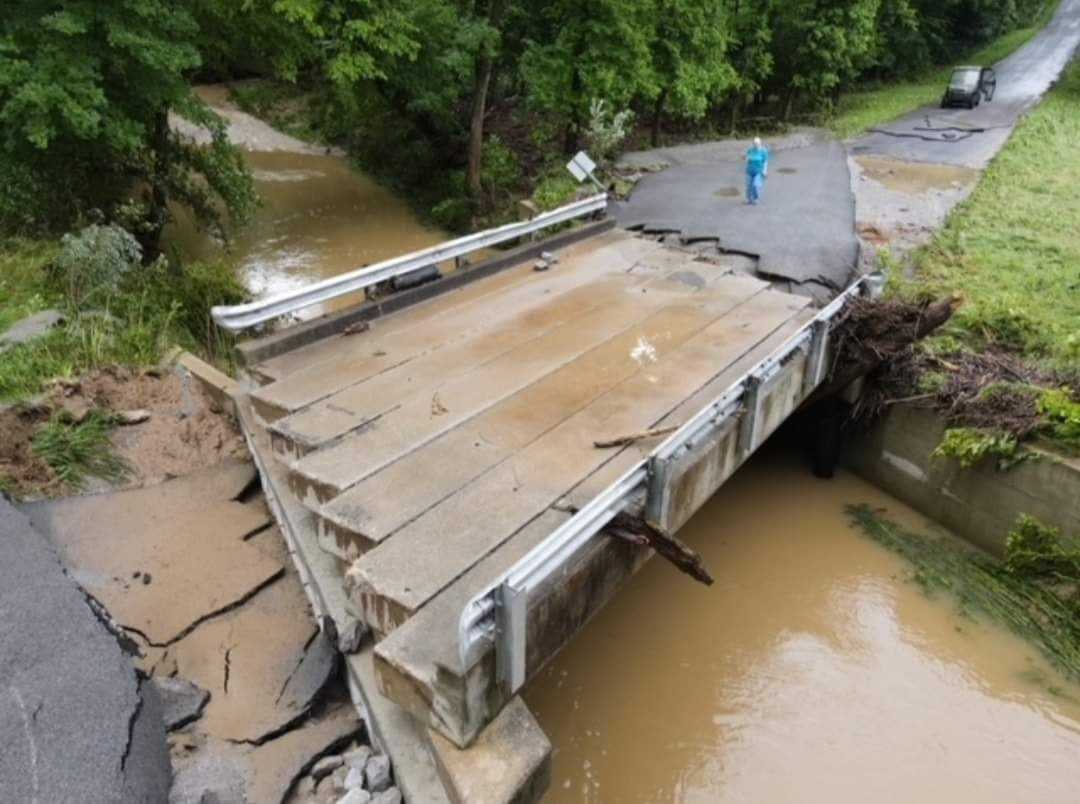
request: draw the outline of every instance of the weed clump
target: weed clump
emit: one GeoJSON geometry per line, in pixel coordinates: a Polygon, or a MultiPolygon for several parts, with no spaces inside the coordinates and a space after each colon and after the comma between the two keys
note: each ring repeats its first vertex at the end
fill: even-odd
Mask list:
{"type": "Polygon", "coordinates": [[[127,465],[113,454],[108,435],[113,423],[109,415],[101,411],[93,411],[80,421],[76,421],[69,416],[59,415],[39,427],[31,439],[31,450],[34,456],[44,461],[53,471],[62,484],[75,488],[81,487],[87,478],[91,476],[113,481],[121,479],[127,474],[127,465]]]}
{"type": "Polygon", "coordinates": [[[866,505],[852,505],[846,508],[854,527],[879,544],[907,560],[912,566],[912,579],[928,596],[945,593],[954,598],[962,616],[981,615],[1003,626],[1035,645],[1070,678],[1080,681],[1080,549],[1063,539],[1058,531],[1022,514],[1008,534],[1004,561],[993,560],[949,538],[935,537],[906,529],[866,505]]]}
{"type": "Polygon", "coordinates": [[[1004,471],[1024,460],[1031,454],[1023,450],[1016,438],[1011,435],[985,431],[972,428],[952,428],[946,430],[941,442],[932,454],[934,458],[955,458],[963,468],[970,468],[991,456],[996,458],[998,470],[1004,471]]]}

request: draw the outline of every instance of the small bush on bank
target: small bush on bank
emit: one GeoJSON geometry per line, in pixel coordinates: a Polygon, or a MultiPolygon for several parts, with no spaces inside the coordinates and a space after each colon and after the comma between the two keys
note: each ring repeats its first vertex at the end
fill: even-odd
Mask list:
{"type": "Polygon", "coordinates": [[[142,263],[142,249],[135,238],[119,226],[93,224],[76,233],[64,235],[61,240],[61,251],[53,266],[63,287],[68,303],[76,309],[83,309],[96,300],[104,301],[116,293],[127,274],[142,263]]]}
{"type": "Polygon", "coordinates": [[[63,484],[78,489],[89,476],[112,480],[121,479],[127,472],[127,467],[122,460],[113,454],[108,436],[112,423],[108,415],[101,411],[93,411],[82,421],[74,421],[69,417],[59,416],[39,427],[32,437],[31,448],[33,454],[49,465],[63,484]]]}
{"type": "MultiPolygon", "coordinates": [[[[239,303],[248,295],[228,265],[222,262],[171,265],[162,260],[151,266],[130,265],[106,278],[108,292],[85,293],[81,273],[73,300],[64,295],[70,271],[81,272],[82,266],[65,266],[56,258],[64,251],[54,243],[21,240],[0,243],[0,290],[0,329],[49,305],[64,308],[67,321],[34,340],[5,349],[0,360],[0,401],[11,401],[39,394],[50,380],[109,364],[144,366],[158,362],[166,351],[176,344],[203,355],[228,369],[233,339],[213,324],[210,311],[214,305],[239,303]]],[[[135,256],[109,239],[103,254],[87,253],[92,273],[118,255],[135,256]]],[[[68,253],[69,258],[97,238],[90,238],[68,253]]]]}

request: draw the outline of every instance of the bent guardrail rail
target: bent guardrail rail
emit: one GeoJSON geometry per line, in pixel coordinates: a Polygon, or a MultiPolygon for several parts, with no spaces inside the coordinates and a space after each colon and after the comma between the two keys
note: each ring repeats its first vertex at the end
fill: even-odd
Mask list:
{"type": "Polygon", "coordinates": [[[759,445],[760,396],[780,371],[799,351],[807,354],[802,390],[803,399],[826,378],[826,357],[830,324],[849,299],[861,294],[875,295],[880,288],[880,278],[875,275],[860,278],[782,345],[690,419],[645,458],[578,511],[499,578],[465,605],[458,622],[459,658],[466,669],[494,644],[497,680],[507,683],[511,694],[521,688],[526,679],[526,621],[529,596],[611,520],[635,501],[644,500],[649,521],[663,521],[668,475],[674,462],[740,416],[737,449],[743,458],[759,445]]]}
{"type": "Polygon", "coordinates": [[[265,322],[372,286],[424,267],[454,259],[540,231],[546,228],[605,210],[608,202],[607,194],[601,193],[539,215],[527,221],[517,222],[469,235],[305,286],[252,302],[231,306],[216,306],[211,309],[213,319],[219,326],[234,332],[250,328],[265,322]]]}

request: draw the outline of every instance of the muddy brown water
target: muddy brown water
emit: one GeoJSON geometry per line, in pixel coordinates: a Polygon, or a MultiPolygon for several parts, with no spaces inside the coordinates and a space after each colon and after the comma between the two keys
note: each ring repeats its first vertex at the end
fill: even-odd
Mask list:
{"type": "MultiPolygon", "coordinates": [[[[177,221],[166,234],[191,259],[206,259],[226,255],[237,265],[240,277],[256,297],[273,295],[447,240],[446,232],[423,224],[405,201],[354,168],[346,158],[294,140],[230,106],[224,87],[201,87],[200,94],[227,118],[230,138],[241,145],[263,203],[250,224],[234,233],[228,248],[198,230],[183,211],[176,211],[177,221]]],[[[308,317],[357,302],[355,295],[304,311],[301,317],[308,317]]]]}
{"type": "Polygon", "coordinates": [[[890,517],[915,528],[928,524],[897,501],[846,473],[829,482],[814,479],[795,457],[771,451],[746,465],[685,528],[682,537],[701,552],[717,583],[709,589],[694,583],[660,561],[652,561],[528,687],[524,696],[554,745],[552,786],[546,802],[686,803],[895,802],[962,804],[1080,801],[1080,688],[1059,677],[1029,644],[996,627],[960,617],[950,600],[927,598],[911,580],[907,564],[850,528],[844,504],[862,502],[888,509],[890,517]]]}
{"type": "Polygon", "coordinates": [[[939,164],[930,164],[907,162],[882,157],[860,156],[857,161],[864,175],[871,178],[891,190],[913,195],[921,194],[931,190],[954,190],[964,188],[974,183],[978,177],[978,171],[970,168],[939,164]]]}

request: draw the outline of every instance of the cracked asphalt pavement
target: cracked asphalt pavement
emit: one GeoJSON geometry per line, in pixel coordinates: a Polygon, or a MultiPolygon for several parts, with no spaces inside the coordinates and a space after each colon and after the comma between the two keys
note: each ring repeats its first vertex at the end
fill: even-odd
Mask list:
{"type": "Polygon", "coordinates": [[[790,290],[809,290],[818,299],[825,289],[834,293],[851,282],[859,262],[860,242],[856,235],[856,193],[859,197],[858,219],[884,231],[918,229],[911,243],[921,243],[972,185],[950,182],[944,191],[927,181],[929,190],[894,192],[883,202],[874,199],[866,167],[856,163],[857,181],[851,182],[848,157],[878,157],[902,163],[927,163],[982,170],[1002,147],[1019,119],[1043,96],[1072,57],[1080,40],[1080,0],[1063,0],[1050,23],[1024,46],[995,66],[998,80],[995,98],[973,110],[924,107],[843,144],[823,139],[820,132],[806,131],[766,142],[771,151],[769,174],[760,206],[743,204],[744,156],[748,141],[727,141],[681,146],[627,154],[620,162],[629,169],[663,167],[641,178],[628,200],[613,205],[620,226],[652,232],[678,232],[686,241],[717,240],[718,248],[757,257],[756,271],[768,279],[790,281],[790,290]],[[934,201],[933,215],[914,216],[911,208],[934,201]],[[959,138],[951,127],[980,130],[959,138]]]}
{"type": "Polygon", "coordinates": [[[0,800],[16,802],[78,802],[82,804],[121,804],[125,802],[166,802],[172,775],[159,700],[150,685],[139,682],[131,660],[92,610],[84,593],[66,573],[51,545],[31,527],[27,518],[0,497],[0,539],[5,554],[0,564],[0,747],[0,800]]]}
{"type": "MultiPolygon", "coordinates": [[[[803,136],[788,140],[770,142],[769,173],[760,203],[754,207],[743,203],[745,143],[723,143],[677,147],[647,153],[671,166],[646,176],[637,184],[629,200],[616,205],[615,214],[620,226],[651,231],[678,231],[687,242],[717,238],[721,249],[758,257],[757,271],[766,278],[784,280],[798,284],[813,283],[838,291],[850,284],[858,257],[858,245],[854,229],[854,207],[845,149],[841,143],[803,136]]],[[[623,159],[631,164],[647,162],[646,155],[634,154],[623,159]]]]}

